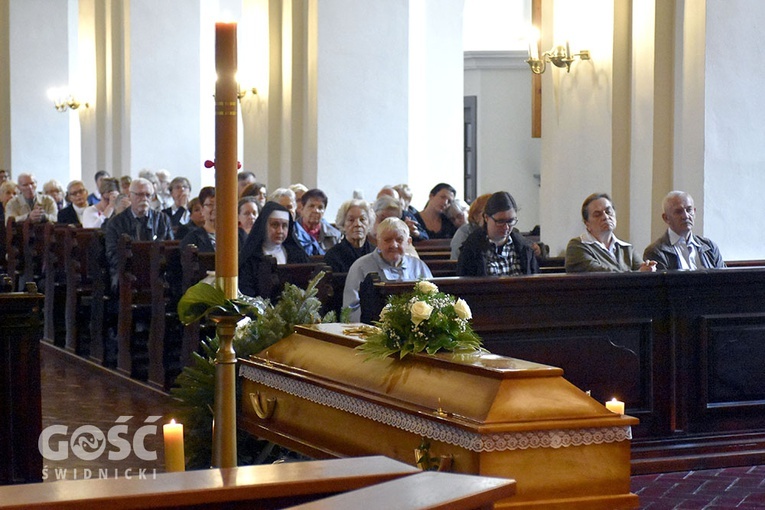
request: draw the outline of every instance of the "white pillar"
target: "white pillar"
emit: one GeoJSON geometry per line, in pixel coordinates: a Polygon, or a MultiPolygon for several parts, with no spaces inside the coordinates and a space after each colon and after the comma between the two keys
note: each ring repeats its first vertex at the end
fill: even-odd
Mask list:
{"type": "MultiPolygon", "coordinates": [[[[540,213],[542,240],[549,245],[551,256],[562,255],[569,239],[580,234],[584,229],[580,211],[583,200],[593,192],[612,192],[612,121],[611,112],[612,84],[613,20],[614,8],[611,0],[582,0],[578,2],[544,2],[542,41],[543,51],[570,40],[572,52],[584,49],[591,50],[592,61],[574,61],[570,73],[550,65],[542,77],[543,96],[540,213]]],[[[628,209],[628,203],[616,203],[617,213],[621,208],[628,209]]]]}
{"type": "Polygon", "coordinates": [[[76,14],[77,0],[62,1],[53,0],[10,0],[8,6],[8,53],[7,72],[13,79],[9,81],[9,91],[7,107],[8,116],[3,115],[3,130],[10,139],[5,160],[9,162],[14,178],[25,171],[36,174],[40,190],[44,181],[54,178],[65,182],[70,175],[74,143],[76,152],[79,143],[76,120],[77,113],[69,111],[62,113],[57,112],[47,94],[48,88],[68,86],[70,77],[70,42],[69,22],[72,9],[76,14]]]}

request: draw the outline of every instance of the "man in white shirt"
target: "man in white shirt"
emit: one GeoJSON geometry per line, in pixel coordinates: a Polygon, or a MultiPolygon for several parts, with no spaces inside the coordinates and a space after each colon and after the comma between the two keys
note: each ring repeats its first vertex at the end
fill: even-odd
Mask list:
{"type": "Polygon", "coordinates": [[[719,268],[726,267],[716,244],[710,240],[692,233],[696,211],[693,199],[688,193],[681,191],[672,191],[664,198],[662,219],[668,226],[668,230],[663,236],[647,247],[644,253],[644,258],[657,261],[657,270],[689,270],[719,268]]]}

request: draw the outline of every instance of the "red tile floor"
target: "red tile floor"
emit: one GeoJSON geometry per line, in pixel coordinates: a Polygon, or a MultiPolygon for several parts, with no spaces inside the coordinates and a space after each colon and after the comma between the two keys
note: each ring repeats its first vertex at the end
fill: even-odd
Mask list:
{"type": "Polygon", "coordinates": [[[639,496],[641,509],[659,510],[680,509],[765,509],[765,466],[751,466],[729,468],[633,476],[631,484],[633,493],[639,496]]]}
{"type": "MultiPolygon", "coordinates": [[[[116,418],[122,415],[133,415],[140,421],[150,415],[170,415],[172,407],[170,398],[166,395],[146,388],[109,371],[90,366],[70,355],[66,355],[50,346],[44,345],[42,356],[43,425],[64,424],[73,428],[84,423],[93,424],[105,429],[113,425],[116,418]]],[[[742,509],[765,508],[765,465],[722,469],[634,476],[632,480],[632,491],[640,497],[640,508],[653,510],[676,509],[742,509]]],[[[144,462],[131,457],[117,465],[121,467],[156,469],[163,472],[163,450],[160,437],[154,437],[155,444],[148,444],[149,449],[158,452],[158,459],[153,462],[144,462]]],[[[87,467],[93,469],[115,467],[110,461],[82,463],[73,458],[66,461],[48,462],[50,468],[72,469],[87,467]]],[[[49,477],[48,481],[54,481],[57,477],[49,477]]]]}

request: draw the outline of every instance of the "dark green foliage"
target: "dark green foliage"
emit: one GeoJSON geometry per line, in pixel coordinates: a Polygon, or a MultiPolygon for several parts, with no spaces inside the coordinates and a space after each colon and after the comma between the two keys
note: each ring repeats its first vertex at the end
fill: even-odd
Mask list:
{"type": "MultiPolygon", "coordinates": [[[[292,333],[295,325],[336,321],[334,312],[320,317],[321,302],[316,298],[317,291],[316,286],[325,273],[320,273],[309,284],[306,290],[286,283],[278,302],[273,306],[267,299],[242,297],[236,300],[225,300],[221,291],[207,284],[200,283],[189,289],[179,305],[179,315],[189,322],[213,313],[238,314],[251,319],[249,323],[237,329],[233,343],[238,358],[246,358],[261,351],[292,333]]],[[[202,354],[194,353],[192,365],[184,368],[171,392],[178,402],[178,417],[185,427],[187,469],[210,468],[212,452],[212,430],[214,394],[215,359],[219,344],[218,337],[200,342],[202,354]]],[[[242,432],[238,433],[238,465],[262,463],[282,454],[281,450],[269,442],[253,438],[242,432]]],[[[241,387],[237,379],[237,405],[240,405],[241,387]]]]}

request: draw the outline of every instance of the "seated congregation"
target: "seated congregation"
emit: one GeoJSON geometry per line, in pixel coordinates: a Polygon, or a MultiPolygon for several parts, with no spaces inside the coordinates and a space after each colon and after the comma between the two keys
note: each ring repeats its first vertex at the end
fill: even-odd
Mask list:
{"type": "MultiPolygon", "coordinates": [[[[581,211],[585,233],[570,241],[564,259],[546,257],[543,244],[517,230],[519,208],[510,192],[502,191],[478,196],[469,206],[457,198],[455,188],[443,182],[433,187],[422,210],[412,207],[412,192],[406,184],[382,187],[373,203],[355,197],[340,204],[333,222],[326,218],[329,197],[321,190],[295,185],[269,192],[250,171],[239,173],[239,283],[242,294],[277,300],[286,281],[305,288],[309,280],[323,270],[319,293],[324,312],[349,310],[352,322],[362,319],[361,284],[372,273],[383,283],[445,276],[472,277],[518,276],[567,272],[622,272],[725,267],[719,249],[711,240],[693,234],[695,211],[691,195],[674,190],[664,199],[662,216],[669,229],[640,256],[633,246],[615,236],[616,212],[609,196],[600,192],[587,197],[581,211]]],[[[201,325],[181,326],[174,310],[186,289],[214,272],[214,251],[231,248],[216,246],[216,200],[214,187],[205,187],[194,197],[189,180],[182,176],[171,178],[168,171],[142,171],[140,177],[115,179],[99,171],[94,194],[79,179],[68,183],[63,201],[56,198],[62,186],[51,186],[51,195],[38,192],[34,174],[19,174],[17,186],[8,175],[0,187],[5,246],[4,261],[10,289],[23,290],[31,282],[46,294],[46,338],[112,367],[167,388],[199,342],[201,325]],[[150,367],[152,358],[164,359],[159,369],[150,367]]]]}

